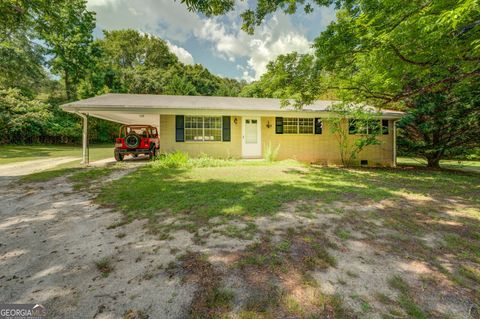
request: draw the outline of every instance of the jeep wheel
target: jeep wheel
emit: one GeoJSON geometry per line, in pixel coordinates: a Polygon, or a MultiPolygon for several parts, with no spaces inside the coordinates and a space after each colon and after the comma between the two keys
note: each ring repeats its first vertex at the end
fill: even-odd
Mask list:
{"type": "Polygon", "coordinates": [[[114,154],[115,160],[118,161],[123,161],[124,156],[118,152],[115,151],[114,154]]]}
{"type": "Polygon", "coordinates": [[[134,133],[129,133],[125,138],[125,143],[127,146],[127,147],[132,149],[137,148],[140,144],[141,139],[140,136],[134,133]]]}

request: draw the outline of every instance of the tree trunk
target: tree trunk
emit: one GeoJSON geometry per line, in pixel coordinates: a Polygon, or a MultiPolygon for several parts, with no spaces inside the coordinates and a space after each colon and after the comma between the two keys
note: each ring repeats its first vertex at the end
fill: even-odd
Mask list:
{"type": "Polygon", "coordinates": [[[438,155],[434,155],[432,156],[427,156],[427,167],[432,168],[440,168],[439,161],[440,163],[440,157],[438,155]]]}
{"type": "Polygon", "coordinates": [[[69,78],[69,75],[67,71],[64,71],[65,75],[64,77],[64,81],[66,93],[67,101],[71,101],[71,90],[69,78]]]}

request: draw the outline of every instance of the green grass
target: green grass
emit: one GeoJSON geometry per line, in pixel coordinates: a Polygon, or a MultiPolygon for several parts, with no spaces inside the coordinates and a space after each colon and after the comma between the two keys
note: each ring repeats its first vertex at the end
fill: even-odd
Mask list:
{"type": "MultiPolygon", "coordinates": [[[[53,168],[26,175],[21,178],[21,182],[45,182],[54,178],[75,172],[82,168],[81,162],[82,148],[77,146],[51,145],[31,145],[27,146],[9,145],[0,145],[0,165],[33,160],[63,157],[76,157],[80,159],[57,165],[53,168]]],[[[113,149],[112,145],[90,145],[90,161],[94,161],[113,157],[113,149]]]]}
{"type": "Polygon", "coordinates": [[[92,183],[110,174],[115,167],[113,166],[106,167],[102,167],[85,169],[77,171],[68,178],[74,183],[73,188],[77,190],[88,188],[92,183]]]}
{"type": "Polygon", "coordinates": [[[407,314],[409,318],[418,319],[425,319],[430,318],[415,302],[411,295],[410,288],[406,282],[399,276],[393,276],[389,281],[390,286],[395,289],[399,291],[399,296],[397,302],[403,309],[407,314]]]}
{"type": "MultiPolygon", "coordinates": [[[[472,290],[478,290],[479,270],[476,264],[480,258],[480,175],[472,172],[407,168],[390,169],[380,168],[332,168],[306,165],[293,161],[270,162],[203,159],[197,160],[185,158],[179,153],[164,160],[149,163],[135,172],[103,187],[98,200],[106,204],[113,205],[126,214],[124,222],[147,217],[149,227],[165,227],[162,237],[170,235],[169,231],[181,228],[195,232],[202,226],[213,224],[211,218],[216,217],[215,227],[234,218],[242,219],[242,223],[225,226],[219,231],[228,237],[250,238],[253,233],[261,234],[261,229],[251,226],[256,217],[275,215],[284,208],[299,215],[308,214],[312,219],[322,213],[339,214],[332,232],[341,240],[356,239],[358,231],[362,233],[366,240],[378,243],[388,252],[423,262],[440,271],[439,256],[453,261],[453,271],[445,270],[447,276],[462,279],[456,284],[472,290]],[[380,210],[365,211],[348,208],[371,205],[385,199],[380,210]],[[427,234],[435,234],[439,241],[434,241],[435,248],[426,245],[421,238],[427,234]],[[176,224],[164,225],[162,221],[171,216],[176,216],[176,224]],[[378,226],[373,220],[381,222],[378,226]]],[[[263,239],[247,248],[236,262],[238,272],[256,270],[268,273],[270,279],[285,276],[290,272],[294,273],[336,267],[337,262],[329,249],[341,249],[321,238],[324,230],[311,234],[293,228],[277,241],[263,239]]],[[[401,277],[393,277],[389,283],[399,293],[395,300],[383,298],[392,316],[422,319],[430,317],[432,309],[422,303],[415,286],[410,287],[401,277]]],[[[260,312],[268,316],[268,309],[279,309],[278,303],[286,307],[286,312],[299,313],[298,300],[285,300],[286,304],[279,303],[281,296],[272,295],[275,303],[263,309],[245,307],[242,318],[259,317],[260,312]]],[[[359,310],[365,313],[376,311],[375,304],[363,300],[359,310]]],[[[346,270],[346,276],[359,279],[359,274],[346,270]]],[[[435,281],[425,284],[435,286],[435,281]]]]}
{"type": "MultiPolygon", "coordinates": [[[[480,173],[480,161],[462,160],[463,161],[457,160],[441,160],[440,163],[441,168],[454,169],[472,171],[480,173]]],[[[413,166],[426,167],[427,163],[425,159],[420,158],[408,157],[397,157],[397,164],[403,166],[413,166]]]]}
{"type": "Polygon", "coordinates": [[[106,257],[103,258],[95,262],[95,265],[98,271],[101,273],[102,277],[108,277],[113,270],[113,267],[110,259],[106,257]]]}
{"type": "Polygon", "coordinates": [[[54,178],[70,174],[69,178],[73,183],[73,189],[78,190],[88,188],[93,182],[97,181],[101,178],[106,176],[111,173],[113,169],[120,167],[121,164],[117,163],[114,166],[85,168],[78,164],[74,163],[64,163],[52,169],[38,172],[23,176],[22,175],[21,181],[26,183],[33,182],[45,182],[54,178]]]}
{"type": "Polygon", "coordinates": [[[23,176],[22,175],[21,181],[26,183],[33,182],[45,182],[52,179],[72,173],[78,170],[80,170],[80,166],[70,163],[66,163],[66,165],[60,165],[53,169],[38,172],[23,176]]]}
{"type": "Polygon", "coordinates": [[[204,221],[216,216],[230,217],[243,216],[262,216],[275,214],[284,203],[304,199],[315,199],[326,203],[347,197],[359,203],[369,200],[377,201],[388,198],[400,198],[407,195],[428,197],[433,199],[447,196],[459,196],[480,204],[480,198],[476,196],[480,188],[480,176],[452,172],[420,170],[360,169],[345,169],[318,167],[310,167],[291,161],[269,163],[263,162],[254,162],[230,161],[226,167],[186,167],[172,168],[161,166],[155,162],[103,188],[99,200],[105,203],[115,205],[127,214],[130,219],[152,217],[163,214],[188,215],[204,221]],[[138,194],[142,194],[140,206],[138,194]]]}
{"type": "MultiPolygon", "coordinates": [[[[0,145],[0,165],[26,161],[59,157],[73,157],[82,158],[82,146],[50,145],[0,145]]],[[[90,145],[90,161],[94,161],[107,158],[113,157],[113,144],[107,144],[105,145],[90,145]]],[[[77,161],[79,164],[80,160],[77,161]]]]}

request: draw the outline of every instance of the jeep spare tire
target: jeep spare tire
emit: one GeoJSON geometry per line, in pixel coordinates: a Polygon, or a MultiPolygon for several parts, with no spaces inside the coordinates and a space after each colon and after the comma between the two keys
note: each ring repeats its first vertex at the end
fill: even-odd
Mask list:
{"type": "Polygon", "coordinates": [[[125,139],[125,144],[126,144],[128,148],[136,148],[139,146],[140,142],[140,137],[136,134],[129,134],[125,139]]]}

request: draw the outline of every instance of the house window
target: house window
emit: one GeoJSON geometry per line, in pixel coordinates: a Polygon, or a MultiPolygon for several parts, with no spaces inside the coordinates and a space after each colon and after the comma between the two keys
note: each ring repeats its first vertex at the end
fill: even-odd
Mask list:
{"type": "Polygon", "coordinates": [[[286,134],[313,134],[314,132],[314,119],[312,118],[289,118],[285,117],[287,118],[283,118],[283,133],[286,134]]]}
{"type": "Polygon", "coordinates": [[[185,116],[185,141],[222,141],[222,117],[213,117],[191,116],[185,116]]]}
{"type": "Polygon", "coordinates": [[[358,134],[362,135],[363,134],[388,134],[388,120],[381,120],[383,121],[375,120],[367,120],[349,119],[349,134],[358,134]]]}

